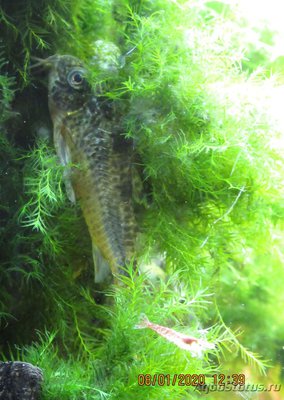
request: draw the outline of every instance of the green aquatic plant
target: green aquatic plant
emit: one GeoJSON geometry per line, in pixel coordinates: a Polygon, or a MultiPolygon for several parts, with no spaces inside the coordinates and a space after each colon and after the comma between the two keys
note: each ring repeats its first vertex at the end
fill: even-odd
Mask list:
{"type": "MultiPolygon", "coordinates": [[[[273,361],[282,357],[283,320],[281,316],[282,288],[283,234],[283,159],[281,155],[281,102],[271,102],[279,88],[275,87],[276,79],[265,79],[254,64],[251,76],[241,70],[246,55],[242,46],[243,22],[236,18],[233,8],[220,2],[134,1],[95,2],[91,0],[40,2],[30,0],[17,7],[17,2],[1,3],[1,32],[5,41],[1,77],[1,127],[0,258],[1,350],[7,355],[10,347],[15,356],[42,366],[46,379],[44,398],[113,398],[181,399],[188,395],[187,387],[169,386],[142,387],[138,385],[137,374],[215,373],[227,355],[227,363],[236,362],[238,353],[243,356],[242,366],[252,363],[262,371],[265,364],[251,350],[273,361]],[[105,96],[116,102],[122,113],[124,134],[133,138],[148,203],[138,220],[144,239],[142,253],[161,252],[165,257],[166,282],[149,283],[144,275],[138,276],[130,267],[130,278],[122,278],[124,286],[102,290],[95,286],[88,232],[78,207],[68,203],[62,183],[62,171],[51,145],[35,138],[34,124],[48,122],[47,95],[40,72],[29,70],[30,56],[46,57],[55,53],[70,54],[86,59],[92,80],[99,80],[105,96]],[[191,357],[148,330],[134,330],[142,312],[151,320],[193,335],[204,335],[218,346],[201,359],[191,357]],[[97,55],[96,40],[112,40],[124,54],[133,49],[112,74],[99,76],[95,59],[97,55]],[[35,329],[56,333],[35,335],[35,329]],[[14,344],[24,348],[24,352],[14,350],[14,344]]],[[[200,396],[192,389],[190,397],[200,396]]]]}
{"type": "MultiPolygon", "coordinates": [[[[262,219],[263,239],[266,235],[271,211],[275,208],[280,219],[279,200],[282,186],[278,174],[282,167],[281,161],[275,168],[275,160],[282,157],[275,147],[267,152],[271,140],[279,135],[279,127],[271,127],[270,114],[265,112],[269,106],[269,90],[273,91],[273,82],[266,82],[266,88],[254,77],[246,81],[235,61],[237,42],[232,49],[230,42],[222,43],[222,57],[219,56],[220,48],[215,39],[217,22],[219,32],[227,33],[228,22],[220,17],[211,19],[207,24],[202,25],[202,18],[207,15],[203,4],[177,6],[174,2],[163,2],[163,7],[157,11],[158,3],[152,13],[147,13],[148,2],[140,8],[140,14],[126,7],[125,11],[131,28],[126,38],[129,44],[136,47],[127,71],[130,75],[117,90],[118,95],[127,93],[130,98],[131,108],[125,120],[129,135],[133,136],[144,165],[145,176],[151,183],[152,206],[145,217],[145,229],[149,246],[157,243],[161,250],[166,252],[169,270],[182,267],[185,279],[199,279],[200,271],[205,267],[204,281],[209,282],[218,269],[236,263],[241,263],[240,256],[243,252],[244,243],[251,242],[258,230],[257,220],[262,219]],[[271,177],[275,173],[277,177],[273,181],[274,189],[277,193],[274,205],[271,196],[271,177]],[[263,159],[267,167],[263,169],[263,159]]],[[[256,253],[260,250],[256,242],[252,247],[256,253]]]]}
{"type": "MultiPolygon", "coordinates": [[[[88,333],[80,326],[82,322],[79,316],[76,321],[78,334],[73,337],[81,342],[79,349],[76,354],[69,353],[62,357],[62,348],[58,347],[58,332],[39,334],[36,343],[21,349],[17,354],[17,359],[23,359],[42,368],[45,378],[43,389],[44,398],[51,399],[55,398],[74,399],[80,396],[89,399],[112,398],[123,399],[142,396],[157,399],[161,397],[182,399],[189,392],[194,399],[198,394],[194,387],[176,384],[168,385],[148,384],[141,384],[144,375],[155,376],[167,376],[172,383],[176,374],[204,374],[207,383],[211,382],[210,376],[217,371],[216,356],[221,355],[223,345],[227,348],[242,349],[233,333],[224,325],[216,325],[205,330],[200,329],[200,318],[204,309],[215,305],[209,300],[212,296],[201,289],[191,297],[187,288],[183,287],[185,293],[182,297],[178,287],[180,283],[178,275],[172,276],[168,283],[161,282],[159,286],[153,285],[145,285],[145,276],[139,275],[130,267],[128,277],[123,278],[124,286],[110,288],[106,293],[113,301],[111,305],[98,305],[94,300],[91,291],[81,288],[82,297],[90,306],[89,311],[106,322],[104,326],[93,323],[88,328],[88,333]],[[190,352],[179,349],[151,331],[138,330],[134,328],[139,321],[141,313],[146,313],[150,320],[168,325],[178,330],[196,337],[207,338],[211,343],[215,343],[216,347],[200,359],[192,356],[190,352]],[[151,386],[151,394],[147,393],[151,386]]],[[[258,360],[259,367],[263,368],[263,364],[258,360]]],[[[245,352],[253,361],[253,356],[245,352]]]]}
{"type": "Polygon", "coordinates": [[[21,210],[19,215],[19,219],[22,226],[29,227],[42,233],[45,239],[46,243],[50,243],[51,249],[55,254],[58,252],[59,240],[54,238],[50,235],[52,231],[49,222],[52,216],[64,203],[66,199],[61,186],[62,180],[63,169],[58,163],[53,151],[50,148],[46,141],[38,142],[38,144],[34,151],[29,153],[27,157],[28,161],[25,163],[25,167],[28,172],[24,181],[25,192],[28,197],[28,201],[21,210]]]}
{"type": "MultiPolygon", "coordinates": [[[[10,77],[4,73],[2,74],[1,72],[0,77],[1,96],[0,101],[0,118],[1,124],[7,120],[13,115],[12,111],[11,110],[11,103],[14,98],[15,94],[15,81],[13,77],[10,77]]],[[[1,71],[5,68],[6,63],[5,59],[1,58],[0,59],[0,69],[1,71]]],[[[1,142],[3,139],[3,145],[4,143],[4,138],[1,138],[1,142]]]]}
{"type": "Polygon", "coordinates": [[[74,0],[62,1],[54,0],[50,1],[42,0],[38,1],[34,0],[29,0],[25,2],[3,2],[0,7],[1,35],[5,40],[5,46],[3,46],[3,55],[5,59],[9,59],[9,71],[16,75],[21,87],[27,86],[31,82],[30,69],[31,58],[36,55],[39,56],[65,52],[85,58],[87,54],[92,54],[94,50],[93,47],[98,34],[104,35],[104,38],[113,34],[110,25],[111,19],[112,5],[99,0],[96,4],[89,0],[82,0],[78,1],[74,0]]]}

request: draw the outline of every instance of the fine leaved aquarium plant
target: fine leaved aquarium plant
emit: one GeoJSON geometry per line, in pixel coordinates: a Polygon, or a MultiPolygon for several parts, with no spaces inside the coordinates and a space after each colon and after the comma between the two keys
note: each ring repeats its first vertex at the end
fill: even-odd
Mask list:
{"type": "MultiPolygon", "coordinates": [[[[0,361],[25,361],[39,367],[43,371],[42,398],[46,400],[199,399],[280,399],[284,360],[283,272],[283,93],[283,50],[279,44],[284,33],[266,23],[249,18],[243,2],[192,0],[66,0],[1,1],[0,11],[0,361]],[[119,137],[117,148],[130,142],[132,181],[129,191],[137,223],[136,253],[106,282],[97,283],[90,228],[81,200],[71,201],[67,186],[71,171],[86,171],[86,164],[74,161],[68,152],[58,156],[53,131],[50,84],[47,78],[54,55],[68,55],[79,59],[85,74],[74,76],[77,93],[81,78],[97,97],[89,111],[91,115],[97,102],[103,107],[106,119],[120,125],[112,127],[119,137]]],[[[115,219],[109,202],[105,210],[115,219]]],[[[71,153],[81,152],[76,144],[71,153]]],[[[84,187],[84,193],[92,192],[90,187],[84,187]]],[[[84,121],[76,119],[79,128],[84,121]]],[[[67,117],[77,112],[68,110],[67,117]]],[[[107,185],[102,191],[109,194],[107,185]]]]}

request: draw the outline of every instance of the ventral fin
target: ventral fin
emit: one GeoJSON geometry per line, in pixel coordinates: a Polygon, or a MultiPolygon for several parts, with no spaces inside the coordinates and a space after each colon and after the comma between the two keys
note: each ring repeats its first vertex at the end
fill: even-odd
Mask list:
{"type": "Polygon", "coordinates": [[[106,282],[111,281],[112,275],[110,266],[101,253],[101,252],[97,246],[93,243],[92,246],[93,258],[95,270],[95,283],[102,283],[106,282]]]}

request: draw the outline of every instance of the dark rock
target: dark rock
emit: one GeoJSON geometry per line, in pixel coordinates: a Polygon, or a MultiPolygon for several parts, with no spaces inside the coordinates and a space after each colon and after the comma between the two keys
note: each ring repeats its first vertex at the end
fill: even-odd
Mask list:
{"type": "Polygon", "coordinates": [[[40,398],[41,390],[41,384],[43,380],[42,372],[39,368],[32,365],[28,363],[16,361],[17,362],[0,362],[0,400],[37,400],[40,398]]]}

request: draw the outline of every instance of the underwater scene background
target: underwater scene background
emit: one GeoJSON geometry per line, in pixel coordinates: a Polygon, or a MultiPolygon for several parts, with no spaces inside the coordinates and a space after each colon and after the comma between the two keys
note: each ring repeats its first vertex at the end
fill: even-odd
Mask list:
{"type": "Polygon", "coordinates": [[[1,360],[22,360],[39,366],[44,373],[43,399],[196,399],[281,399],[281,390],[213,391],[205,394],[203,385],[195,386],[188,380],[173,384],[174,375],[204,376],[207,385],[223,379],[226,387],[231,385],[233,374],[244,375],[246,384],[259,384],[266,388],[271,384],[283,384],[284,347],[283,195],[283,52],[276,46],[277,32],[269,25],[252,25],[233,2],[193,0],[185,1],[163,0],[152,1],[104,0],[5,0],[0,3],[0,350],[1,360]],[[44,59],[55,54],[76,56],[85,63],[90,84],[97,87],[120,114],[124,136],[132,141],[137,175],[133,185],[133,199],[139,234],[136,258],[151,266],[149,271],[139,272],[132,261],[126,266],[127,274],[119,276],[114,284],[97,284],[95,280],[91,240],[80,206],[69,201],[63,180],[64,168],[58,161],[52,138],[52,125],[48,108],[47,74],[33,57],[44,59]],[[152,322],[215,344],[198,356],[175,346],[149,329],[135,329],[144,313],[152,322]],[[154,376],[167,376],[158,382],[152,380],[154,376]],[[162,260],[162,269],[155,264],[155,259],[162,260]]]}

